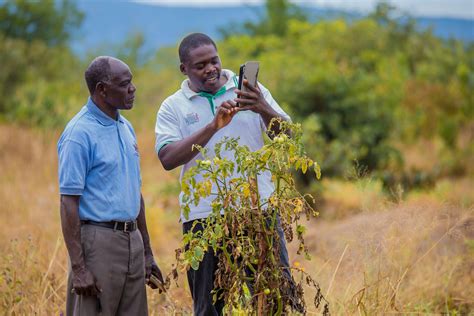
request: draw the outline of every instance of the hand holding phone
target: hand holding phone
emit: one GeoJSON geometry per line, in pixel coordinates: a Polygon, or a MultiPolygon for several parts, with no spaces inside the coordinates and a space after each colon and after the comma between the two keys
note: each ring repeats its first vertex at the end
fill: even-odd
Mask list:
{"type": "MultiPolygon", "coordinates": [[[[240,66],[239,75],[238,89],[244,92],[248,91],[247,87],[242,83],[245,78],[248,82],[248,84],[254,87],[257,86],[257,80],[259,69],[259,62],[255,61],[247,61],[246,63],[240,66]]],[[[237,106],[241,106],[238,103],[237,106]]]]}

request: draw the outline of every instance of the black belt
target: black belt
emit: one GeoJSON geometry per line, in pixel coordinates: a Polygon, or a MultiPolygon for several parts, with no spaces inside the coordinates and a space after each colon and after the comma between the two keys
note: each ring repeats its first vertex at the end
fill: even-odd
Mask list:
{"type": "Polygon", "coordinates": [[[135,221],[120,222],[118,221],[103,222],[99,222],[88,220],[83,220],[85,221],[81,221],[81,224],[89,225],[93,225],[108,228],[125,232],[132,232],[136,230],[138,228],[136,219],[135,221]]]}

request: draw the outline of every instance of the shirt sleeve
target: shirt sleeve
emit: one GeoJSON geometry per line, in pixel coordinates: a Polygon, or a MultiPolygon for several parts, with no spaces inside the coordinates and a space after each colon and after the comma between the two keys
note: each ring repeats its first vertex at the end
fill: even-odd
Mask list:
{"type": "Polygon", "coordinates": [[[60,194],[71,195],[82,195],[85,187],[86,174],[90,164],[88,150],[83,144],[73,140],[66,140],[58,147],[58,162],[59,166],[58,170],[59,174],[59,190],[60,194]]]}
{"type": "Polygon", "coordinates": [[[164,102],[160,108],[157,114],[157,118],[155,128],[156,139],[155,148],[157,155],[163,147],[168,144],[182,139],[182,135],[180,129],[178,118],[168,103],[164,102]]]}
{"type": "MultiPolygon", "coordinates": [[[[291,117],[284,111],[274,99],[271,94],[269,90],[265,87],[262,84],[258,83],[259,87],[260,88],[265,99],[273,109],[274,110],[283,118],[288,121],[291,121],[291,117]]],[[[260,123],[262,127],[263,130],[266,130],[267,128],[261,116],[260,117],[260,123]]]]}

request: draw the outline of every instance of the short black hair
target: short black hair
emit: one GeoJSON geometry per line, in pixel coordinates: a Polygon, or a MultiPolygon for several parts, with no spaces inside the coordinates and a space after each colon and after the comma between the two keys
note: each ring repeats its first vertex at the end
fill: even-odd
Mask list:
{"type": "Polygon", "coordinates": [[[205,34],[201,33],[193,33],[186,36],[181,42],[179,46],[179,54],[180,62],[182,63],[186,62],[188,57],[191,50],[199,47],[205,45],[213,45],[217,52],[217,47],[214,41],[210,37],[205,34]]]}
{"type": "Polygon", "coordinates": [[[90,93],[92,95],[94,94],[97,83],[101,81],[108,81],[110,78],[110,73],[111,69],[109,61],[110,61],[110,56],[99,56],[94,59],[88,67],[85,72],[85,80],[90,93]]]}

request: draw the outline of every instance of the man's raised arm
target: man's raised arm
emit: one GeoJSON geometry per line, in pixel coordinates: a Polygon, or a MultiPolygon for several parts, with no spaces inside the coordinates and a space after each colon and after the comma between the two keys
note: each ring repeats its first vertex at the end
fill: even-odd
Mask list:
{"type": "Polygon", "coordinates": [[[163,166],[166,170],[171,170],[188,162],[196,156],[198,152],[195,148],[193,151],[193,144],[205,146],[210,139],[217,131],[230,123],[233,117],[239,110],[233,101],[229,100],[222,103],[218,109],[215,117],[212,122],[190,136],[166,145],[159,150],[158,156],[163,166]]]}

